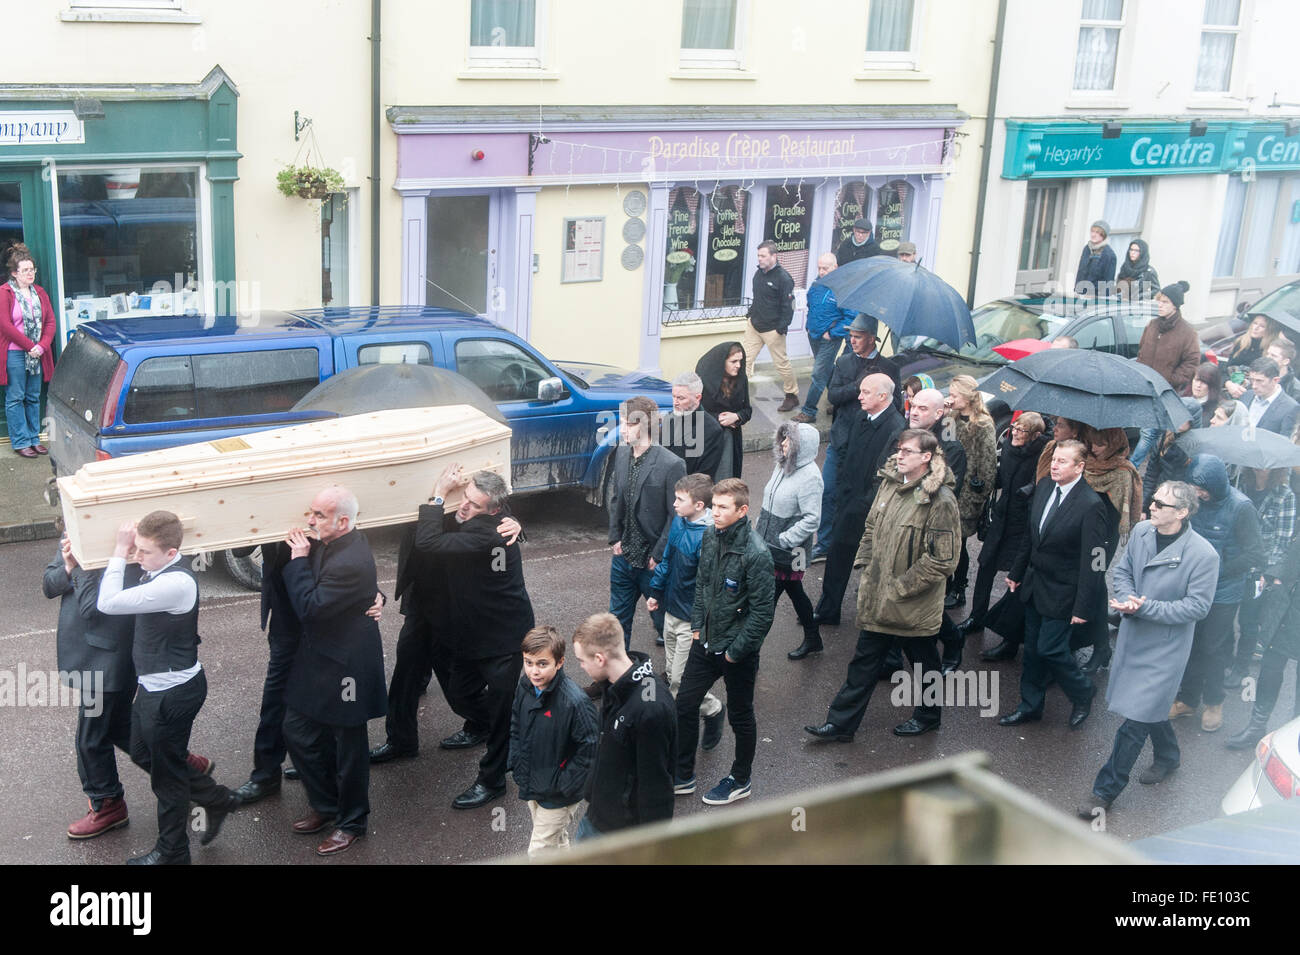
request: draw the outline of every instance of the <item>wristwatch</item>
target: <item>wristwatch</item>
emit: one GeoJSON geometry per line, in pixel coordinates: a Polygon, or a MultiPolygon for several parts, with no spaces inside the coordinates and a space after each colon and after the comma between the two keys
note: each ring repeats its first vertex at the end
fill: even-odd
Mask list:
{"type": "Polygon", "coordinates": [[[435,496],[429,498],[429,503],[436,506],[442,506],[444,503],[444,498],[440,496],[435,496]]]}

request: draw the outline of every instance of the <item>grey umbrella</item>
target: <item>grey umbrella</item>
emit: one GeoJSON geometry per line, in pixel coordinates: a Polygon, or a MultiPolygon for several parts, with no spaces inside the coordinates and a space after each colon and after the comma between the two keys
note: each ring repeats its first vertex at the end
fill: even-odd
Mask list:
{"type": "Polygon", "coordinates": [[[1179,437],[1175,443],[1190,457],[1196,454],[1209,454],[1218,457],[1226,463],[1261,469],[1269,469],[1300,466],[1300,447],[1279,434],[1253,427],[1220,426],[1190,430],[1179,437]]]}
{"type": "Polygon", "coordinates": [[[300,411],[328,411],[342,416],[391,409],[466,404],[483,412],[502,424],[509,424],[496,405],[477,385],[455,372],[433,366],[403,363],[363,365],[340,372],[315,387],[293,407],[300,411]]]}

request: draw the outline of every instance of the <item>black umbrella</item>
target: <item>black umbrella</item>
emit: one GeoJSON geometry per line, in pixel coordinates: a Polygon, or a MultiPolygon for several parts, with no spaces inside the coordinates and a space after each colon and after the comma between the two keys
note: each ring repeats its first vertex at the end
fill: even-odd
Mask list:
{"type": "Polygon", "coordinates": [[[294,410],[316,410],[348,415],[393,409],[466,404],[483,412],[502,424],[509,424],[495,404],[477,385],[455,372],[433,366],[405,363],[368,364],[345,370],[317,385],[294,406],[294,410]]]}
{"type": "Polygon", "coordinates": [[[969,309],[960,293],[933,273],[918,264],[902,262],[890,256],[871,256],[839,267],[816,281],[813,286],[825,286],[833,292],[840,308],[864,313],[882,322],[900,338],[916,335],[935,339],[959,349],[963,343],[975,342],[975,332],[969,309]]]}
{"type": "Polygon", "coordinates": [[[1279,434],[1254,427],[1221,426],[1190,430],[1179,437],[1176,443],[1190,457],[1199,453],[1214,455],[1226,463],[1261,469],[1269,469],[1300,466],[1300,447],[1279,434]]]}
{"type": "Polygon", "coordinates": [[[1049,349],[1025,357],[996,371],[981,382],[981,389],[1004,401],[1013,410],[1032,410],[1070,418],[1100,429],[1115,427],[1175,430],[1190,419],[1181,400],[1161,375],[1143,364],[1104,352],[1074,349],[1049,349]]]}

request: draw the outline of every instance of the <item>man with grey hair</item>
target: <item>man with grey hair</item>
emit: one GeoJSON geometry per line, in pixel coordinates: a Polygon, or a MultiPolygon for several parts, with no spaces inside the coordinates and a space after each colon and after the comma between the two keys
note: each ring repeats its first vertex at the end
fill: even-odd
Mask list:
{"type": "Polygon", "coordinates": [[[686,473],[705,473],[715,482],[722,458],[724,443],[724,432],[717,419],[701,408],[703,382],[699,375],[690,370],[677,376],[672,383],[673,413],[661,420],[661,443],[685,462],[686,473]]]}
{"type": "Polygon", "coordinates": [[[524,580],[519,544],[502,536],[499,525],[507,512],[508,487],[500,476],[484,469],[467,475],[458,463],[450,465],[438,479],[428,504],[420,507],[414,545],[417,553],[442,559],[450,576],[447,592],[447,632],[453,635],[448,693],[450,699],[472,706],[478,719],[488,725],[487,751],[481,759],[476,781],[453,801],[453,808],[473,810],[504,795],[512,704],[522,665],[521,641],[534,624],[534,614],[524,580]],[[444,500],[458,490],[463,496],[455,515],[456,533],[444,532],[444,500]]]}
{"type": "Polygon", "coordinates": [[[338,484],[322,490],[311,502],[307,524],[317,533],[312,541],[300,527],[288,533],[289,559],[281,571],[288,602],[301,624],[302,636],[291,667],[285,694],[284,740],[306,790],[311,812],[292,824],[295,832],[308,835],[332,827],[332,833],[315,850],[322,857],[344,851],[367,832],[369,771],[367,721],[384,715],[387,707],[382,644],[376,620],[368,614],[378,590],[375,562],[366,538],[354,530],[358,506],[355,495],[338,484]]]}

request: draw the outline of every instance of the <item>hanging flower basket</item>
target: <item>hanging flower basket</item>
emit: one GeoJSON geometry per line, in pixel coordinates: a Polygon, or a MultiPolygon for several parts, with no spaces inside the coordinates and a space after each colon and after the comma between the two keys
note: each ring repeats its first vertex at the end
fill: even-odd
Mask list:
{"type": "Polygon", "coordinates": [[[284,167],[277,175],[277,187],[282,194],[289,197],[297,196],[304,199],[322,199],[333,193],[345,191],[342,175],[330,167],[320,168],[309,166],[291,166],[284,167]]]}

